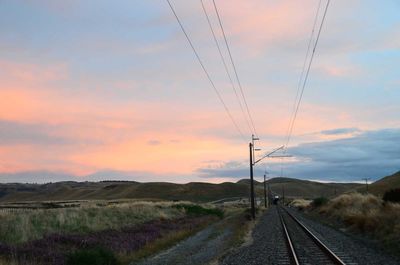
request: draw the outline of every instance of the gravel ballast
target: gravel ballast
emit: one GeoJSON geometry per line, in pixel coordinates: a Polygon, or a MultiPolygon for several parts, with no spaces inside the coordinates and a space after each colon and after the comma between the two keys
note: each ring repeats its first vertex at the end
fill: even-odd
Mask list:
{"type": "Polygon", "coordinates": [[[343,232],[305,217],[302,213],[294,209],[288,209],[291,213],[308,227],[317,237],[335,253],[346,256],[354,264],[383,265],[381,264],[390,265],[399,265],[400,261],[384,253],[375,247],[362,240],[346,234],[343,232]]]}
{"type": "MultiPolygon", "coordinates": [[[[224,265],[263,264],[290,264],[282,228],[276,207],[275,205],[262,216],[260,221],[253,231],[253,244],[239,248],[219,263],[224,265]]],[[[366,244],[360,240],[335,229],[307,218],[301,213],[293,209],[289,209],[291,213],[297,217],[301,221],[326,245],[333,251],[341,256],[346,257],[346,264],[379,265],[391,265],[400,264],[399,261],[366,244]]]]}

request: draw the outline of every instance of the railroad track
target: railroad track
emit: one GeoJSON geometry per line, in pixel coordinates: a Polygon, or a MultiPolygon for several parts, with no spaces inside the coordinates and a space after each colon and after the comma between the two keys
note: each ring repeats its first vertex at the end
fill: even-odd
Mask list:
{"type": "Polygon", "coordinates": [[[351,262],[346,262],[331,250],[300,221],[283,207],[277,207],[285,237],[289,255],[290,255],[291,264],[299,265],[306,264],[328,264],[343,265],[356,264],[351,262]]]}

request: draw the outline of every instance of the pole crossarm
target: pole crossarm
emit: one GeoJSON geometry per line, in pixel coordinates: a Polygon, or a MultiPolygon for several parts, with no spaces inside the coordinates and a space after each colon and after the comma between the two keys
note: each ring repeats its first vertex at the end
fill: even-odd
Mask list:
{"type": "Polygon", "coordinates": [[[268,156],[268,158],[283,158],[294,157],[291,155],[279,155],[275,156],[268,156]]]}
{"type": "Polygon", "coordinates": [[[280,150],[284,148],[284,146],[280,146],[282,147],[277,148],[269,153],[265,155],[261,158],[255,161],[253,164],[254,165],[264,159],[268,157],[271,157],[271,155],[280,150]]]}

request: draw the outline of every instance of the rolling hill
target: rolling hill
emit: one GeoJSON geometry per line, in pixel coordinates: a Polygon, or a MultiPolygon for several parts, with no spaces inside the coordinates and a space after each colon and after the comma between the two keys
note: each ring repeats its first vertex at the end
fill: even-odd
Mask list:
{"type": "MultiPolygon", "coordinates": [[[[241,180],[236,183],[228,182],[217,184],[197,182],[193,182],[185,184],[179,184],[163,182],[158,182],[142,183],[130,181],[76,182],[71,181],[42,184],[23,184],[19,183],[5,184],[0,184],[0,202],[9,202],[63,200],[124,199],[149,199],[172,200],[186,200],[200,202],[205,202],[234,197],[242,197],[247,198],[249,194],[249,180],[241,180]]],[[[286,178],[275,178],[268,181],[272,192],[281,195],[284,188],[286,197],[294,197],[313,198],[321,196],[325,196],[329,197],[356,189],[361,184],[341,183],[321,183],[310,181],[286,178]]],[[[263,195],[263,183],[255,182],[255,189],[258,197],[263,195]]]]}
{"type": "MultiPolygon", "coordinates": [[[[370,192],[378,196],[383,196],[383,194],[387,191],[391,189],[398,188],[400,188],[400,171],[392,175],[384,177],[377,181],[369,185],[369,192],[370,192]]],[[[359,191],[364,191],[362,187],[359,191]]]]}
{"type": "MultiPolygon", "coordinates": [[[[360,186],[360,184],[354,183],[323,183],[312,181],[303,180],[290,178],[275,178],[268,180],[268,183],[272,192],[280,196],[284,193],[285,197],[290,198],[306,198],[310,199],[318,197],[333,197],[336,195],[355,190],[360,186]]],[[[258,189],[262,189],[263,185],[262,183],[258,185],[258,189]]]]}

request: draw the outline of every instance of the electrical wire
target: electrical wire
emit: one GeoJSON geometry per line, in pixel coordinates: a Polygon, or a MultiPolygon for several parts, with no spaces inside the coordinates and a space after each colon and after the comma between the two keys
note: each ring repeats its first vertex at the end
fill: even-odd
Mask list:
{"type": "Polygon", "coordinates": [[[325,9],[322,19],[314,45],[306,73],[302,86],[301,93],[300,93],[296,108],[290,128],[287,140],[285,145],[287,149],[287,147],[291,138],[292,133],[295,122],[304,92],[305,86],[306,86],[311,67],[315,53],[316,47],[317,47],[322,28],[326,17],[327,12],[330,2],[330,0],[328,0],[325,9]]]}
{"type": "Polygon", "coordinates": [[[224,39],[225,44],[229,55],[230,61],[231,63],[235,74],[236,80],[240,89],[241,94],[250,120],[255,135],[258,136],[256,128],[250,111],[247,102],[237,71],[236,66],[233,59],[226,36],[222,23],[221,17],[220,17],[217,6],[215,2],[215,0],[213,0],[213,3],[215,11],[216,12],[219,23],[224,39]]]}
{"type": "Polygon", "coordinates": [[[293,103],[292,110],[290,118],[286,132],[285,136],[285,140],[286,142],[289,136],[289,132],[296,109],[296,104],[298,101],[299,94],[301,87],[302,82],[304,75],[305,70],[307,61],[308,61],[311,45],[314,36],[316,25],[317,20],[318,20],[321,2],[321,0],[319,0],[319,1],[315,16],[311,33],[308,43],[307,47],[307,51],[304,60],[300,77],[297,85],[297,89],[295,99],[293,103]]]}
{"type": "Polygon", "coordinates": [[[241,100],[237,92],[235,85],[231,76],[228,69],[226,62],[222,53],[221,48],[218,41],[216,36],[208,14],[206,8],[205,8],[203,0],[200,0],[202,7],[203,12],[206,18],[216,46],[220,56],[222,62],[226,73],[230,82],[230,83],[235,95],[238,102],[244,119],[249,129],[251,134],[253,129],[251,127],[250,123],[242,105],[241,100]]]}
{"type": "Polygon", "coordinates": [[[202,61],[192,42],[178,16],[170,1],[166,0],[178,23],[187,40],[204,72],[206,76],[214,90],[220,102],[223,106],[227,114],[231,120],[238,132],[241,136],[244,141],[246,142],[246,140],[243,134],[228,108],[223,99],[221,95],[217,89],[202,61]]]}

